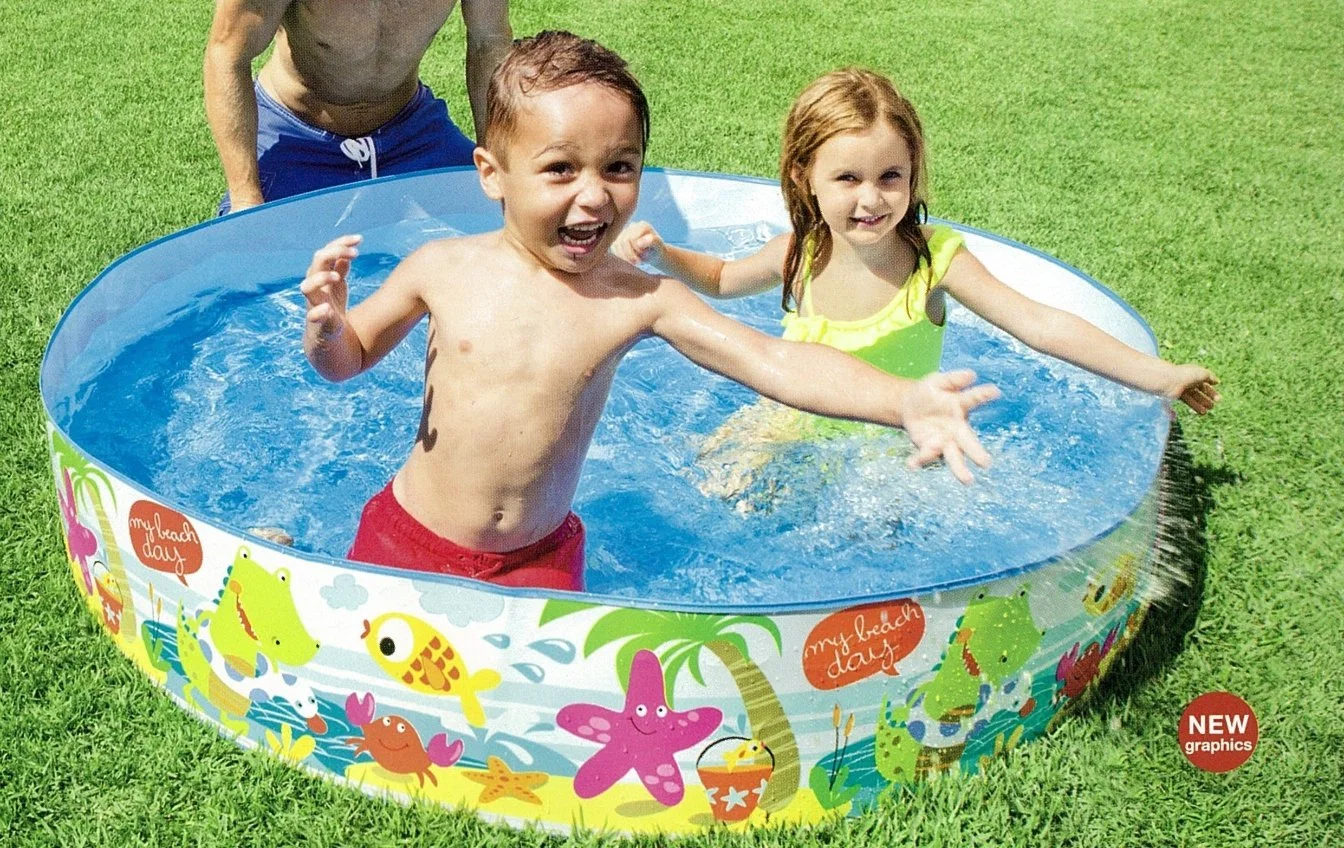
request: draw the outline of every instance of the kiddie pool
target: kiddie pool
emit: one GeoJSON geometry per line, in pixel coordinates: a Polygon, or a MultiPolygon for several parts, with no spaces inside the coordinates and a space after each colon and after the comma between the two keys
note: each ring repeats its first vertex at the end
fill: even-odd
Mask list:
{"type": "MultiPolygon", "coordinates": [[[[208,222],[154,242],[114,262],[76,299],[53,333],[40,374],[53,469],[75,586],[121,650],[183,707],[249,747],[256,746],[318,775],[374,793],[473,807],[483,816],[515,824],[677,833],[733,822],[808,822],[865,809],[882,789],[951,770],[974,771],[987,759],[1042,734],[1104,674],[1143,619],[1147,564],[1155,550],[1159,474],[1169,412],[1164,404],[1109,394],[1098,405],[1128,408],[1135,435],[1113,446],[1132,461],[1124,479],[1097,486],[1108,504],[1059,538],[1032,530],[1022,545],[996,542],[959,556],[938,551],[933,571],[900,545],[869,545],[868,529],[843,544],[878,562],[855,593],[843,579],[868,567],[844,564],[817,598],[802,600],[785,573],[769,578],[776,596],[715,600],[707,589],[660,592],[644,577],[619,592],[621,565],[677,547],[666,533],[622,535],[602,522],[630,508],[580,491],[595,571],[616,576],[586,595],[503,589],[452,578],[398,573],[250,536],[226,473],[202,483],[212,497],[164,491],[174,471],[153,428],[167,405],[159,385],[116,387],[125,400],[100,401],[128,359],[161,376],[193,362],[193,344],[151,354],[144,341],[169,325],[214,332],[214,318],[248,298],[275,295],[275,273],[293,290],[311,252],[340,232],[365,232],[364,254],[383,270],[428,238],[498,226],[499,210],[480,193],[473,170],[450,169],[319,192],[208,222]]],[[[776,184],[756,179],[649,169],[638,213],[671,240],[732,252],[788,226],[776,184]]],[[[1041,300],[1079,314],[1136,348],[1154,352],[1152,333],[1133,311],[1092,279],[1040,253],[986,233],[961,228],[970,248],[1006,282],[1041,300]]],[[[241,436],[261,455],[271,441],[263,426],[275,413],[244,410],[239,425],[204,420],[202,430],[260,427],[241,436]]],[[[702,401],[729,411],[750,398],[711,380],[702,401]]],[[[297,336],[264,354],[289,369],[305,369],[297,336]]],[[[912,476],[915,492],[948,487],[944,469],[912,476]]],[[[212,375],[223,384],[241,381],[253,365],[243,363],[212,375]]],[[[659,381],[660,365],[640,364],[629,379],[659,381]]],[[[723,526],[754,519],[713,503],[723,526]]],[[[711,574],[730,559],[704,554],[693,565],[711,574]]],[[[419,386],[401,390],[411,418],[418,412],[419,386]]],[[[912,536],[911,525],[893,521],[893,535],[912,536]]],[[[303,522],[303,503],[279,523],[303,522]]],[[[1079,500],[1065,491],[1053,510],[1079,500]]]]}

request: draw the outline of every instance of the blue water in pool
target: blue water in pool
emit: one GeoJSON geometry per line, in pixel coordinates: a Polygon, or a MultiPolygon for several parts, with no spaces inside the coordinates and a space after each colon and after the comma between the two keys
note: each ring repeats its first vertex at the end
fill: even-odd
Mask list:
{"type": "MultiPolygon", "coordinates": [[[[901,432],[870,427],[841,439],[776,445],[740,500],[723,500],[700,492],[711,470],[697,458],[705,441],[735,410],[755,402],[754,393],[696,367],[659,341],[642,342],[625,359],[592,446],[574,507],[588,526],[588,586],[594,592],[681,603],[780,604],[890,593],[973,579],[1045,559],[1089,540],[1125,517],[1150,484],[1166,427],[1158,401],[1034,353],[961,307],[951,306],[943,368],[970,367],[1003,389],[1004,398],[972,414],[972,423],[996,462],[964,488],[943,468],[907,471],[908,442],[901,432]]],[[[273,253],[231,258],[226,267],[190,271],[259,281],[243,290],[215,291],[160,316],[146,335],[108,357],[93,343],[72,372],[86,377],[65,395],[68,435],[89,454],[187,512],[239,528],[274,525],[291,532],[299,549],[341,556],[352,539],[361,505],[398,469],[412,442],[420,414],[425,323],[372,371],[342,385],[328,384],[310,369],[300,348],[305,306],[297,288],[308,254],[273,253]]],[[[399,259],[424,241],[477,229],[469,223],[420,220],[369,231],[352,280],[351,303],[372,293],[399,259]]],[[[774,233],[763,224],[694,232],[682,243],[726,257],[748,254],[774,233]]],[[[774,294],[713,305],[760,330],[778,333],[778,297],[774,294]]]]}

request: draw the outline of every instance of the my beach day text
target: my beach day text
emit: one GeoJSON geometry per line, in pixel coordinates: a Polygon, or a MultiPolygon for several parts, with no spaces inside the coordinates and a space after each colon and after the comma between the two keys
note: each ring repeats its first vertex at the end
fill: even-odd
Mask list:
{"type": "Polygon", "coordinates": [[[174,574],[185,583],[185,575],[196,572],[201,567],[203,555],[200,539],[190,521],[182,514],[153,502],[142,500],[133,504],[129,517],[128,526],[133,547],[144,564],[156,570],[174,574]]]}
{"type": "Polygon", "coordinates": [[[899,674],[896,664],[914,650],[924,633],[925,619],[921,607],[910,598],[849,608],[826,617],[813,628],[805,643],[802,660],[803,670],[810,683],[818,689],[835,689],[878,673],[899,674]]]}

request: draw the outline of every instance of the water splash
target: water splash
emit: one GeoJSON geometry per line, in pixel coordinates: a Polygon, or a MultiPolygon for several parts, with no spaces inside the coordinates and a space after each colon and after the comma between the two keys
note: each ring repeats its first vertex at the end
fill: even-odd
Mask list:
{"type": "Polygon", "coordinates": [[[512,667],[516,670],[523,676],[534,683],[541,683],[545,678],[545,671],[539,665],[532,663],[525,662],[512,664],[512,667]]]}
{"type": "Polygon", "coordinates": [[[562,639],[545,639],[528,644],[529,648],[561,664],[569,664],[575,660],[577,653],[577,648],[572,642],[562,639]]]}

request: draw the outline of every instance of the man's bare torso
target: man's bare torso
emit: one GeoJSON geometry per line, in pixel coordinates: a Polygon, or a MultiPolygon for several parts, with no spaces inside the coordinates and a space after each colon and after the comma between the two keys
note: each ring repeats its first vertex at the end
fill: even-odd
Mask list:
{"type": "Polygon", "coordinates": [[[569,512],[587,449],[604,407],[619,359],[648,329],[650,311],[641,295],[652,290],[654,280],[612,258],[583,279],[566,279],[543,270],[525,268],[519,259],[493,247],[498,233],[434,244],[429,248],[433,271],[419,284],[430,313],[424,408],[416,442],[393,490],[412,515],[440,535],[476,550],[507,551],[528,545],[555,529],[569,512]]]}
{"type": "Polygon", "coordinates": [[[418,85],[419,64],[430,43],[453,9],[456,0],[297,0],[286,9],[272,55],[260,73],[260,82],[273,96],[307,122],[343,136],[365,135],[388,121],[410,101],[418,85]]]}

